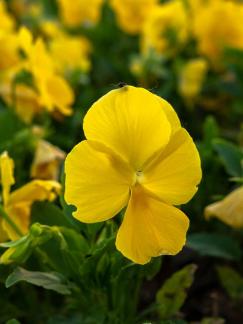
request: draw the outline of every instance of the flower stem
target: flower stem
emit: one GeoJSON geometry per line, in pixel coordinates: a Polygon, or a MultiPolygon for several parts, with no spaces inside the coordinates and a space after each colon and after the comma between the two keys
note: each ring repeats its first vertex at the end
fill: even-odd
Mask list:
{"type": "Polygon", "coordinates": [[[18,227],[7,214],[4,209],[2,205],[0,203],[0,214],[5,221],[9,224],[16,233],[17,234],[20,236],[23,236],[23,234],[19,228],[18,227]]]}

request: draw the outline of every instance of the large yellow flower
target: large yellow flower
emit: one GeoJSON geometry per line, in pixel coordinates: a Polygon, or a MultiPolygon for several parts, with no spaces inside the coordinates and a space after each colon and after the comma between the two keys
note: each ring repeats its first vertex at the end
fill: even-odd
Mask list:
{"type": "Polygon", "coordinates": [[[104,221],[113,217],[127,206],[124,218],[116,239],[116,248],[128,258],[139,264],[145,264],[153,257],[163,254],[177,254],[184,245],[189,222],[185,214],[173,206],[188,202],[197,191],[197,186],[201,178],[200,159],[196,148],[190,136],[185,129],[181,127],[178,117],[172,107],[164,100],[144,89],[128,86],[124,87],[110,92],[93,104],[84,119],[84,132],[87,139],[76,145],[68,155],[65,163],[66,183],[65,198],[68,203],[74,205],[77,209],[74,213],[74,217],[81,221],[89,223],[104,221]]]}
{"type": "MultiPolygon", "coordinates": [[[[27,234],[30,222],[31,207],[34,201],[53,200],[61,188],[60,184],[56,181],[34,180],[19,188],[10,193],[10,187],[15,183],[13,172],[14,164],[12,159],[8,155],[6,151],[0,155],[0,178],[2,186],[2,197],[4,209],[11,221],[15,224],[22,234],[27,234]]],[[[15,240],[19,238],[19,235],[13,227],[4,219],[0,212],[0,242],[4,241],[8,239],[15,240]]]]}

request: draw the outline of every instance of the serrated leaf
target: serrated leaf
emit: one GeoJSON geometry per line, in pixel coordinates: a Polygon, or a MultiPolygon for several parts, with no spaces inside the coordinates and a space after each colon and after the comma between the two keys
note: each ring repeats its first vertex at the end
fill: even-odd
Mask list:
{"type": "Polygon", "coordinates": [[[158,312],[161,319],[165,320],[170,318],[176,314],[180,309],[184,303],[187,296],[187,290],[192,284],[194,278],[194,274],[196,270],[196,265],[191,264],[178,271],[175,273],[168,279],[166,281],[162,287],[158,292],[156,296],[156,300],[158,307],[158,312]]]}
{"type": "Polygon", "coordinates": [[[242,254],[241,249],[237,241],[230,237],[225,235],[213,233],[206,233],[196,233],[188,235],[187,246],[195,250],[200,254],[209,256],[218,257],[230,260],[239,260],[242,254]]]}
{"type": "Polygon", "coordinates": [[[61,274],[57,273],[48,273],[36,271],[29,271],[22,268],[18,267],[9,275],[7,279],[5,284],[7,289],[8,288],[12,286],[21,281],[24,281],[43,288],[56,291],[57,292],[64,295],[71,294],[71,290],[69,284],[65,283],[65,279],[61,274]]]}

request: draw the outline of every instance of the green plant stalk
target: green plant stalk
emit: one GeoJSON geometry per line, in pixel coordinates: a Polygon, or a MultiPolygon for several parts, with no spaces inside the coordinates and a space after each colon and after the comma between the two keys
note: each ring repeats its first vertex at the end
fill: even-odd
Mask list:
{"type": "Polygon", "coordinates": [[[0,203],[0,214],[5,221],[9,224],[16,233],[17,234],[20,236],[23,236],[23,234],[19,228],[18,227],[7,214],[4,209],[2,205],[0,203]]]}

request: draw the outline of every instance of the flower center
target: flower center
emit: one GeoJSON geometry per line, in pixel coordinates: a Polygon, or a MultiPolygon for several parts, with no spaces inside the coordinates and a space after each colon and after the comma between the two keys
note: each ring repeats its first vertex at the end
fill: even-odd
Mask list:
{"type": "Polygon", "coordinates": [[[135,173],[135,178],[134,185],[139,184],[141,184],[143,182],[144,176],[143,171],[139,170],[138,169],[135,173]]]}

